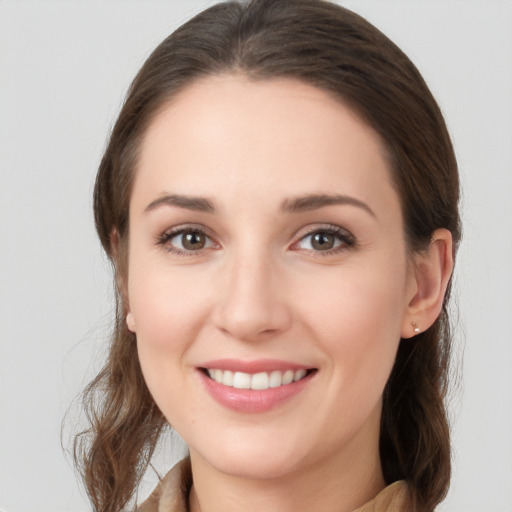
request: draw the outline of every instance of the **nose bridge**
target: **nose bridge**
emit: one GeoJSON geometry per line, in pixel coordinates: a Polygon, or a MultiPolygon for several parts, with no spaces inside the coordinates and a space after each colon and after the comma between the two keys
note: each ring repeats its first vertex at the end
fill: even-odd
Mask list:
{"type": "Polygon", "coordinates": [[[227,259],[221,278],[224,282],[222,288],[223,292],[217,305],[215,315],[215,322],[218,328],[238,339],[248,341],[256,339],[264,335],[281,331],[289,327],[290,315],[281,284],[282,274],[279,270],[276,259],[268,248],[257,248],[246,246],[233,251],[227,259]]]}

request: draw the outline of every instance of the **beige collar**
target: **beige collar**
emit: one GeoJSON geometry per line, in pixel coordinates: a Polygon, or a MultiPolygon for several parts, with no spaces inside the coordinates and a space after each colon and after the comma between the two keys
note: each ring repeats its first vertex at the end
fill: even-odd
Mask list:
{"type": "MultiPolygon", "coordinates": [[[[147,500],[137,508],[137,512],[188,512],[188,497],[192,483],[192,478],[190,464],[190,459],[186,458],[177,464],[163,479],[147,500]]],[[[397,481],[385,488],[372,500],[353,512],[408,512],[410,508],[410,499],[407,485],[405,481],[397,481]]]]}

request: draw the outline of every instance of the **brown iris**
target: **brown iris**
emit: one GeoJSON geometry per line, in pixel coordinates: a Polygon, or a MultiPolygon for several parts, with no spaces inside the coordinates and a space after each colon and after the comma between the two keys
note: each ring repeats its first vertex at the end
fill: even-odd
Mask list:
{"type": "Polygon", "coordinates": [[[334,247],[335,241],[335,236],[332,234],[323,232],[319,232],[312,235],[311,246],[316,250],[328,250],[334,247]]]}
{"type": "Polygon", "coordinates": [[[182,234],[182,245],[184,249],[193,251],[203,249],[206,243],[206,237],[203,233],[196,231],[187,232],[182,234]]]}

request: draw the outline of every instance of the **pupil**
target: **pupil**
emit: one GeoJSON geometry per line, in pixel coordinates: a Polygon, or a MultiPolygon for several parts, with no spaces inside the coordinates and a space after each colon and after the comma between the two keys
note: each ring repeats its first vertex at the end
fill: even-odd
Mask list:
{"type": "Polygon", "coordinates": [[[197,250],[203,248],[205,244],[204,236],[198,232],[191,232],[184,234],[182,242],[185,249],[192,250],[197,250]]]}
{"type": "Polygon", "coordinates": [[[312,244],[313,248],[320,250],[326,250],[331,249],[334,245],[334,237],[332,234],[324,233],[316,233],[313,237],[312,244]]]}

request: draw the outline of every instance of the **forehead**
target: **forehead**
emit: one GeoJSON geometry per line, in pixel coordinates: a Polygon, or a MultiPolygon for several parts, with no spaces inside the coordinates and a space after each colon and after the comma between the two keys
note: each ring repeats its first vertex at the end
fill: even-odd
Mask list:
{"type": "Polygon", "coordinates": [[[384,202],[398,200],[393,188],[382,142],[374,130],[346,105],[320,89],[293,79],[251,80],[244,76],[223,75],[208,77],[192,84],[162,107],[149,126],[143,139],[134,184],[134,202],[143,195],[147,201],[150,196],[168,191],[206,196],[212,195],[245,197],[259,195],[262,206],[270,200],[307,193],[326,192],[355,195],[364,201],[376,200],[371,194],[387,191],[381,198],[384,202]]]}

